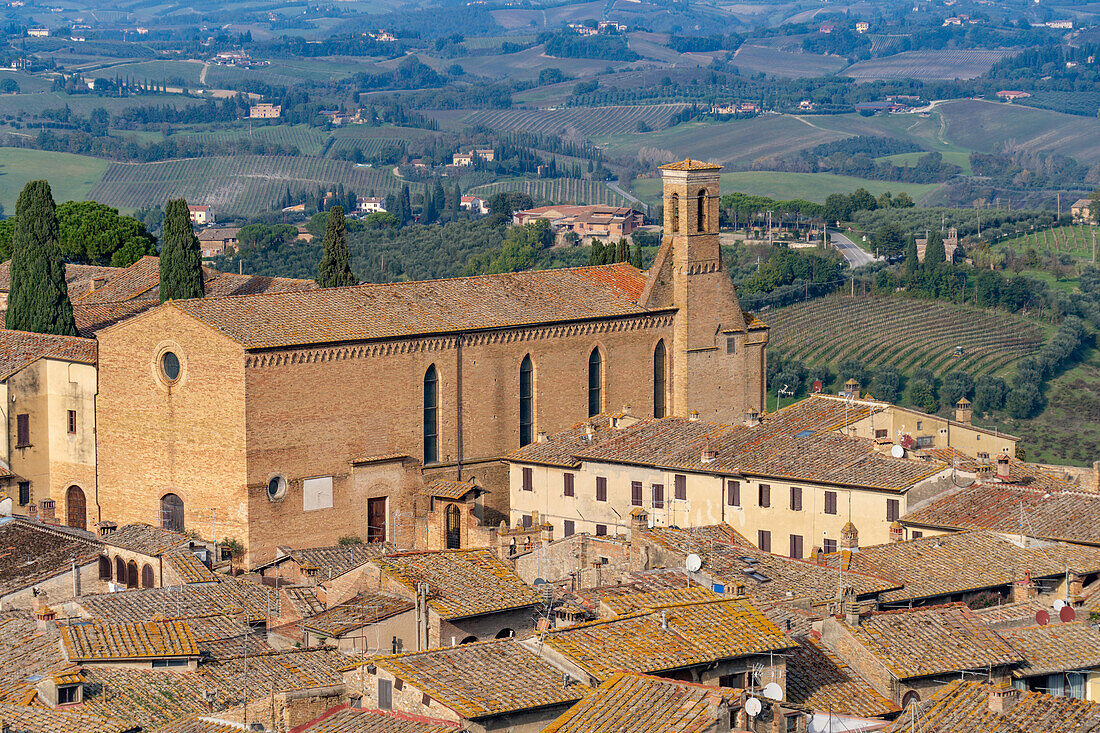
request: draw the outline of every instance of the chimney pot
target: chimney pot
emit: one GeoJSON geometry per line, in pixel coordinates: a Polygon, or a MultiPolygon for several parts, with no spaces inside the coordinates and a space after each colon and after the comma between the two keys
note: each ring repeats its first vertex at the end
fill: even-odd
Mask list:
{"type": "Polygon", "coordinates": [[[971,424],[972,420],[972,403],[963,396],[956,404],[954,410],[955,416],[955,420],[960,423],[971,424]]]}
{"type": "Polygon", "coordinates": [[[889,538],[891,543],[896,543],[904,541],[904,529],[900,523],[896,520],[890,525],[889,532],[889,538]]]}
{"type": "Polygon", "coordinates": [[[843,550],[858,551],[859,547],[858,534],[858,530],[850,520],[842,527],[839,549],[843,550]]]}
{"type": "Polygon", "coordinates": [[[760,416],[758,411],[750,410],[745,412],[745,425],[749,427],[754,427],[760,424],[760,416]]]}
{"type": "Polygon", "coordinates": [[[988,698],[988,708],[990,712],[1002,715],[1009,715],[1019,698],[1020,691],[1008,683],[1001,683],[993,686],[990,690],[988,698]]]}
{"type": "Polygon", "coordinates": [[[701,462],[704,464],[708,464],[716,460],[716,451],[709,444],[701,451],[701,462]]]}
{"type": "Polygon", "coordinates": [[[1007,483],[1010,479],[1010,460],[1007,453],[1002,453],[996,460],[996,474],[998,479],[1007,483]]]}
{"type": "Polygon", "coordinates": [[[537,443],[543,443],[547,442],[548,438],[547,432],[544,430],[539,430],[537,433],[537,443]]]}
{"type": "Polygon", "coordinates": [[[689,421],[695,422],[699,420],[699,412],[693,409],[689,413],[689,421]]]}

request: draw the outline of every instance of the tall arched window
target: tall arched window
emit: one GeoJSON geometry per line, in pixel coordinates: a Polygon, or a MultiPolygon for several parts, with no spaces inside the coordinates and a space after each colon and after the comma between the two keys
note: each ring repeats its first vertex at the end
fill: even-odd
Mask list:
{"type": "Polygon", "coordinates": [[[533,362],[528,354],[521,363],[519,373],[519,417],[520,447],[533,443],[534,420],[533,397],[533,362]]]}
{"type": "Polygon", "coordinates": [[[706,230],[706,211],[707,203],[706,190],[703,189],[698,192],[696,206],[696,212],[697,218],[696,227],[697,233],[704,233],[706,230]]]}
{"type": "Polygon", "coordinates": [[[665,222],[669,230],[673,234],[678,233],[679,217],[679,199],[678,194],[674,193],[669,197],[670,207],[666,213],[666,217],[670,217],[671,221],[665,222]]]}
{"type": "Polygon", "coordinates": [[[142,569],[141,574],[141,588],[150,588],[154,587],[154,571],[150,564],[145,564],[142,569]]]}
{"type": "Polygon", "coordinates": [[[602,357],[598,348],[594,348],[590,355],[588,363],[588,413],[590,417],[601,413],[602,399],[601,389],[602,385],[602,357]]]}
{"type": "Polygon", "coordinates": [[[184,504],[181,498],[174,494],[170,493],[164,495],[161,500],[161,518],[162,528],[182,533],[184,530],[184,504]]]}
{"type": "Polygon", "coordinates": [[[139,572],[138,567],[135,561],[132,560],[127,563],[126,569],[126,584],[127,588],[139,588],[139,572]]]}
{"type": "Polygon", "coordinates": [[[439,382],[437,370],[433,363],[428,369],[424,377],[423,390],[424,394],[423,409],[424,464],[437,463],[439,461],[439,382]]]}
{"type": "Polygon", "coordinates": [[[115,557],[115,582],[121,585],[126,584],[126,565],[124,560],[120,557],[115,557]]]}
{"type": "Polygon", "coordinates": [[[666,416],[666,390],[667,386],[666,367],[666,348],[662,338],[654,349],[653,364],[653,390],[654,418],[662,418],[666,416]]]}
{"type": "Polygon", "coordinates": [[[448,505],[445,511],[445,538],[446,550],[461,549],[461,514],[458,505],[452,503],[448,505]]]}

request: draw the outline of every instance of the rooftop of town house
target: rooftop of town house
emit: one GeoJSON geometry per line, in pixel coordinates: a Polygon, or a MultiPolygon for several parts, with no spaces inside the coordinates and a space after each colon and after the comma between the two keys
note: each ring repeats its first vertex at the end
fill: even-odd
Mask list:
{"type": "Polygon", "coordinates": [[[1011,645],[962,603],[879,612],[860,617],[858,624],[852,625],[843,620],[838,620],[864,648],[889,670],[894,677],[901,680],[1018,664],[1024,659],[1011,645]]]}
{"type": "Polygon", "coordinates": [[[573,681],[564,684],[562,671],[512,638],[466,644],[414,653],[376,657],[374,663],[452,710],[463,719],[475,719],[570,703],[580,700],[589,689],[586,685],[573,681]]]}
{"type": "Polygon", "coordinates": [[[159,305],[158,300],[130,300],[120,302],[85,305],[74,304],[73,310],[78,332],[84,337],[92,337],[100,330],[109,327],[159,305]]]}
{"type": "Polygon", "coordinates": [[[211,616],[189,618],[186,622],[191,629],[196,646],[203,655],[215,658],[240,657],[245,655],[272,652],[273,648],[267,643],[266,636],[262,627],[254,628],[243,620],[224,614],[216,614],[211,616]]]}
{"type": "Polygon", "coordinates": [[[295,562],[304,570],[315,571],[319,582],[331,580],[359,567],[382,555],[382,545],[377,543],[357,543],[353,544],[298,549],[280,548],[276,557],[254,568],[258,571],[289,561],[295,562]]]}
{"type": "Polygon", "coordinates": [[[341,343],[503,328],[648,314],[637,302],[645,283],[645,274],[627,264],[609,265],[383,284],[372,284],[238,297],[226,297],[173,301],[169,304],[232,339],[246,349],[265,349],[324,343],[341,343]]]}
{"type": "Polygon", "coordinates": [[[300,729],[299,733],[458,733],[459,724],[449,721],[439,720],[398,711],[388,711],[354,708],[341,706],[328,712],[317,720],[300,729]]]}
{"type": "Polygon", "coordinates": [[[995,627],[1002,626],[1018,625],[1023,622],[1027,625],[1034,622],[1037,614],[1040,610],[1050,611],[1050,603],[1034,598],[1030,598],[1022,601],[1011,603],[1005,603],[987,607],[974,609],[974,613],[984,620],[988,624],[995,627]]]}
{"type": "Polygon", "coordinates": [[[477,491],[487,494],[487,490],[472,481],[453,481],[441,479],[435,479],[426,485],[422,493],[427,496],[446,499],[461,500],[472,491],[477,491]]]}
{"type": "Polygon", "coordinates": [[[444,619],[454,619],[533,606],[542,602],[542,596],[520,579],[506,562],[501,560],[487,549],[426,552],[406,552],[387,555],[374,561],[381,571],[401,583],[412,592],[419,583],[428,585],[428,605],[444,619]]]}
{"type": "Polygon", "coordinates": [[[97,361],[97,345],[94,340],[80,337],[35,333],[5,329],[0,329],[0,381],[6,380],[14,374],[41,359],[50,359],[94,365],[97,361]]]}
{"type": "Polygon", "coordinates": [[[997,633],[1024,657],[1024,664],[1012,672],[1014,676],[1023,677],[1060,672],[1071,669],[1084,669],[1100,666],[1100,631],[1082,622],[1071,622],[1000,629],[997,633]]]}
{"type": "Polygon", "coordinates": [[[990,709],[990,695],[996,687],[984,682],[955,680],[939,689],[929,698],[916,704],[912,715],[905,713],[884,728],[882,733],[909,733],[912,728],[912,718],[920,719],[922,733],[1030,733],[1037,730],[1046,733],[1081,733],[1100,730],[1100,704],[1067,697],[1058,697],[1039,692],[1019,691],[1006,693],[1016,701],[1007,707],[1006,712],[995,712],[990,709]]]}
{"type": "Polygon", "coordinates": [[[0,596],[28,588],[63,573],[71,572],[73,556],[82,565],[95,560],[103,545],[90,533],[70,528],[48,525],[38,521],[14,517],[0,517],[0,596]]]}
{"type": "MultiPolygon", "coordinates": [[[[993,478],[982,481],[986,486],[1013,486],[1039,488],[1051,490],[1080,490],[1085,489],[1065,471],[1049,466],[1027,462],[1007,455],[1009,471],[1008,480],[993,478]]],[[[1001,457],[998,453],[991,459],[978,459],[968,455],[952,447],[923,448],[920,450],[935,460],[951,465],[961,471],[968,473],[976,473],[984,468],[993,471],[1001,457]]]]}
{"type": "Polygon", "coordinates": [[[714,729],[718,703],[738,700],[741,691],[672,680],[624,671],[613,674],[597,688],[544,729],[541,733],[590,733],[594,731],[630,731],[634,733],[702,733],[714,729]]]}
{"type": "Polygon", "coordinates": [[[192,552],[186,549],[179,549],[165,553],[164,558],[165,565],[175,572],[178,577],[186,584],[205,583],[217,582],[217,576],[192,552]]]}
{"type": "Polygon", "coordinates": [[[884,716],[901,711],[900,707],[879,693],[862,677],[817,640],[811,637],[804,637],[798,640],[798,647],[787,659],[787,678],[786,699],[793,704],[812,710],[867,718],[884,716]]]}
{"type": "Polygon", "coordinates": [[[307,618],[325,611],[326,605],[318,596],[317,586],[281,586],[280,590],[292,605],[296,614],[300,618],[307,618]]]}
{"type": "Polygon", "coordinates": [[[133,551],[150,556],[158,556],[175,549],[187,546],[193,541],[188,535],[145,523],[134,523],[120,527],[106,536],[103,541],[107,545],[133,551]]]}
{"type": "Polygon", "coordinates": [[[31,611],[22,610],[18,611],[0,611],[0,702],[19,704],[28,704],[35,696],[34,683],[30,681],[34,675],[46,675],[69,665],[62,652],[56,625],[50,624],[45,631],[39,631],[34,615],[31,611]]]}
{"type": "Polygon", "coordinates": [[[644,593],[637,593],[609,596],[603,599],[603,603],[614,615],[627,615],[643,611],[653,610],[682,603],[720,600],[724,598],[706,586],[694,585],[688,587],[644,593]]]}
{"type": "Polygon", "coordinates": [[[1067,570],[1089,574],[1100,570],[1100,548],[1034,539],[979,530],[970,530],[920,538],[910,541],[863,547],[857,552],[841,551],[824,556],[828,567],[842,569],[846,574],[851,571],[872,574],[894,580],[897,587],[882,594],[879,601],[900,604],[913,600],[946,596],[1009,585],[1029,573],[1032,578],[1061,577],[1067,570]]]}
{"type": "Polygon", "coordinates": [[[59,626],[63,648],[69,660],[73,662],[85,662],[174,657],[196,657],[200,654],[189,624],[177,621],[155,621],[117,624],[98,621],[74,621],[59,626]]]}
{"type": "Polygon", "coordinates": [[[121,623],[127,623],[159,619],[184,619],[209,616],[213,614],[226,614],[256,622],[266,620],[268,616],[276,614],[276,600],[267,587],[218,574],[215,582],[87,595],[81,596],[77,602],[91,618],[121,623]]]}
{"type": "Polygon", "coordinates": [[[728,659],[789,649],[795,644],[745,598],[714,601],[678,604],[653,611],[586,623],[548,632],[543,636],[543,642],[572,661],[597,679],[606,679],[617,670],[627,669],[645,673],[663,672],[728,659]]]}
{"type": "Polygon", "coordinates": [[[674,527],[649,527],[639,530],[639,538],[653,543],[665,549],[683,554],[696,553],[717,544],[756,548],[748,539],[729,524],[718,524],[684,528],[674,527]]]}
{"type": "Polygon", "coordinates": [[[950,491],[917,506],[900,519],[903,525],[953,530],[981,529],[995,532],[1023,534],[1034,537],[1100,546],[1100,493],[1081,490],[1062,481],[1060,487],[1046,481],[1025,485],[984,481],[950,491]]]}
{"type": "Polygon", "coordinates": [[[91,730],[100,733],[139,733],[141,727],[130,721],[90,714],[79,710],[55,710],[39,706],[17,705],[0,703],[0,721],[3,721],[5,733],[86,733],[91,730]]]}
{"type": "Polygon", "coordinates": [[[331,606],[302,622],[305,629],[329,636],[340,636],[346,633],[413,609],[415,605],[411,599],[390,594],[375,592],[365,592],[337,605],[331,606]]]}

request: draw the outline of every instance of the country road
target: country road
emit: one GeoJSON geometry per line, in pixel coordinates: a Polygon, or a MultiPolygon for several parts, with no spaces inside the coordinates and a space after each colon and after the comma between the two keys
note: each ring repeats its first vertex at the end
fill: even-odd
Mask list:
{"type": "Polygon", "coordinates": [[[648,210],[648,205],[625,190],[621,188],[618,182],[607,182],[608,188],[617,193],[623,196],[629,200],[638,204],[644,207],[648,210]]]}
{"type": "Polygon", "coordinates": [[[860,266],[868,264],[876,260],[873,256],[862,249],[846,236],[838,232],[829,231],[831,243],[844,257],[848,262],[851,268],[855,269],[860,266]]]}

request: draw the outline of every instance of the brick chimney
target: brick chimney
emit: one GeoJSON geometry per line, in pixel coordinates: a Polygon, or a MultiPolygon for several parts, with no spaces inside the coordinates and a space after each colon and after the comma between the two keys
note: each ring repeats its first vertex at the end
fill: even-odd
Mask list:
{"type": "Polygon", "coordinates": [[[543,443],[547,442],[548,438],[547,432],[544,430],[538,430],[536,441],[539,443],[543,443]]]}
{"type": "Polygon", "coordinates": [[[630,513],[630,524],[632,532],[648,529],[648,514],[644,509],[635,507],[630,513]]]}
{"type": "Polygon", "coordinates": [[[1012,588],[1012,603],[1018,603],[1037,597],[1037,589],[1032,580],[1030,571],[1025,571],[1020,579],[1014,582],[1012,588]]]}
{"type": "Polygon", "coordinates": [[[757,427],[760,423],[760,416],[758,412],[751,410],[745,412],[745,425],[748,427],[757,427]]]}
{"type": "Polygon", "coordinates": [[[1000,481],[1007,482],[1011,481],[1010,474],[1010,460],[1007,453],[1003,453],[996,458],[996,476],[1000,481]]]}
{"type": "Polygon", "coordinates": [[[839,549],[843,550],[858,551],[859,547],[858,535],[858,531],[854,524],[849,521],[843,527],[841,531],[841,538],[839,544],[839,549]]]}
{"type": "Polygon", "coordinates": [[[891,523],[889,530],[889,539],[891,543],[898,543],[904,541],[904,529],[900,523],[896,520],[891,523]]]}
{"type": "Polygon", "coordinates": [[[689,413],[689,421],[695,422],[699,420],[699,412],[693,409],[689,413]]]}
{"type": "Polygon", "coordinates": [[[717,452],[709,442],[701,451],[701,463],[708,464],[716,460],[717,452]]]}
{"type": "Polygon", "coordinates": [[[845,621],[849,626],[856,627],[860,625],[860,609],[856,593],[853,588],[847,587],[843,589],[841,598],[842,604],[842,609],[845,616],[845,621]]]}
{"type": "Polygon", "coordinates": [[[52,524],[57,524],[55,513],[55,502],[51,499],[44,499],[39,501],[39,519],[45,523],[52,524]]]}
{"type": "Polygon", "coordinates": [[[729,733],[731,730],[730,712],[728,703],[722,695],[716,691],[708,694],[706,699],[707,705],[707,717],[714,721],[714,727],[708,729],[721,733],[729,733]]]}
{"type": "Polygon", "coordinates": [[[1001,683],[992,686],[988,696],[988,708],[991,713],[1002,715],[1009,715],[1019,699],[1020,691],[1008,683],[1001,683]]]}
{"type": "Polygon", "coordinates": [[[964,395],[955,405],[954,412],[956,421],[962,423],[971,424],[972,418],[972,406],[970,401],[964,395]]]}
{"type": "Polygon", "coordinates": [[[99,522],[96,526],[98,534],[100,538],[105,538],[113,534],[117,529],[117,523],[109,520],[99,522]]]}
{"type": "Polygon", "coordinates": [[[850,394],[858,399],[860,391],[860,385],[858,381],[852,378],[845,382],[844,387],[844,391],[850,394]]]}

